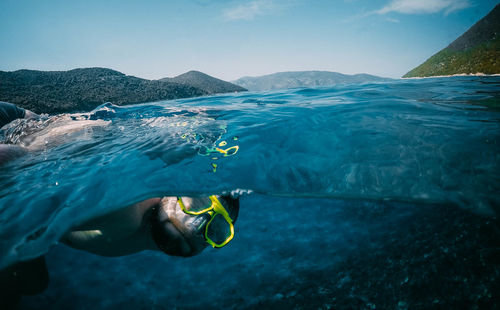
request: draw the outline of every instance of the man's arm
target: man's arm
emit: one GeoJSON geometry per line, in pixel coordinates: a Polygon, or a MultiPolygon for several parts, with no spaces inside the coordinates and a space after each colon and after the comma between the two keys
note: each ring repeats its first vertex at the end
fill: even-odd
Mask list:
{"type": "Polygon", "coordinates": [[[71,247],[104,256],[119,256],[126,255],[146,250],[158,250],[151,236],[150,227],[150,217],[152,208],[156,206],[160,203],[160,198],[152,198],[89,221],[75,227],[61,239],[62,242],[71,247]]]}
{"type": "Polygon", "coordinates": [[[25,110],[25,113],[24,118],[26,119],[35,118],[39,117],[39,115],[29,110],[25,110]]]}

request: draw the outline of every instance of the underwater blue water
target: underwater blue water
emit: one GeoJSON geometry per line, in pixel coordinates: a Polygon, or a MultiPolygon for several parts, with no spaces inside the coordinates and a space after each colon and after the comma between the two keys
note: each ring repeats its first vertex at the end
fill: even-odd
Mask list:
{"type": "Polygon", "coordinates": [[[498,309],[500,305],[500,222],[489,217],[478,216],[452,205],[436,205],[372,201],[277,197],[255,194],[243,196],[234,239],[223,249],[207,249],[199,255],[188,258],[171,257],[156,251],[146,251],[122,257],[102,257],[60,245],[53,247],[46,256],[50,277],[49,287],[43,294],[23,297],[19,309],[312,309],[498,309]]]}
{"type": "MultiPolygon", "coordinates": [[[[242,208],[252,208],[254,196],[288,200],[308,198],[342,201],[372,201],[375,206],[391,201],[409,204],[414,208],[425,208],[429,205],[446,205],[494,218],[499,212],[500,130],[500,77],[454,77],[450,78],[411,80],[396,80],[382,83],[342,85],[324,88],[241,93],[118,107],[107,103],[90,113],[67,116],[60,124],[89,120],[101,120],[100,125],[58,137],[55,142],[40,133],[58,121],[48,119],[38,123],[28,136],[13,128],[3,132],[3,139],[28,144],[38,135],[45,142],[30,154],[1,167],[0,180],[0,266],[38,256],[47,252],[69,228],[86,220],[147,198],[168,195],[201,195],[230,192],[245,197],[242,208]]],[[[32,125],[17,121],[18,128],[28,128],[32,125]]],[[[295,212],[291,202],[289,212],[295,212]]]]}

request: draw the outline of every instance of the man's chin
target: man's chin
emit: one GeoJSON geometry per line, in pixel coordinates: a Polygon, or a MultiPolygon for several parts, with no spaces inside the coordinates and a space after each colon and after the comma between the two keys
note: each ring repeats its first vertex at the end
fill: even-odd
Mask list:
{"type": "Polygon", "coordinates": [[[187,257],[196,255],[203,251],[204,248],[206,248],[207,243],[199,237],[191,237],[186,233],[183,232],[183,227],[178,227],[176,222],[169,222],[165,224],[165,229],[169,234],[171,238],[172,242],[172,247],[173,253],[167,253],[171,255],[187,257]]]}

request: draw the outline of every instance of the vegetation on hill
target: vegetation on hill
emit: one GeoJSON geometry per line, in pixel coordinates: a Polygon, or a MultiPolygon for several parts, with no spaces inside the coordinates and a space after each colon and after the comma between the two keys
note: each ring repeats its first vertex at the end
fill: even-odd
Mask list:
{"type": "Polygon", "coordinates": [[[237,85],[218,79],[198,71],[190,71],[180,75],[173,78],[164,78],[159,81],[167,81],[176,83],[184,85],[188,85],[196,87],[210,94],[233,92],[247,91],[246,89],[237,85]]]}
{"type": "Polygon", "coordinates": [[[500,3],[490,13],[475,24],[466,32],[447,47],[431,57],[422,64],[409,72],[402,77],[422,77],[446,75],[483,73],[486,74],[496,74],[500,73],[500,3]]]}
{"type": "Polygon", "coordinates": [[[89,111],[106,101],[119,105],[138,103],[206,95],[212,93],[186,83],[180,84],[168,81],[148,80],[126,75],[110,69],[102,68],[86,68],[67,71],[49,71],[21,70],[10,72],[0,71],[0,101],[10,102],[38,113],[47,113],[80,112],[89,111]]]}

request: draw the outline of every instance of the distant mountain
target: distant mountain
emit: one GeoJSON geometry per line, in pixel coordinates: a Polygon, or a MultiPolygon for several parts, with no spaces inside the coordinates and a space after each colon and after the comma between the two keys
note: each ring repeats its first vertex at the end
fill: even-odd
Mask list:
{"type": "Polygon", "coordinates": [[[348,75],[335,72],[323,71],[296,71],[292,72],[282,72],[256,77],[244,77],[232,82],[249,90],[257,91],[303,87],[307,87],[330,86],[345,83],[358,83],[378,81],[386,80],[388,79],[366,74],[362,74],[348,75]]]}
{"type": "MultiPolygon", "coordinates": [[[[206,95],[220,92],[235,91],[231,88],[213,87],[210,91],[184,83],[175,83],[170,81],[150,80],[129,76],[114,70],[103,68],[85,68],[66,71],[49,71],[21,70],[10,72],[0,71],[0,101],[10,102],[38,113],[47,113],[80,112],[89,111],[101,104],[108,101],[118,105],[138,103],[206,95]]],[[[219,80],[212,78],[218,82],[213,85],[218,85],[219,80]]]]}
{"type": "Polygon", "coordinates": [[[179,84],[193,86],[203,90],[204,91],[209,94],[246,91],[246,89],[237,85],[218,79],[198,71],[190,71],[180,75],[173,78],[164,78],[159,80],[162,81],[173,82],[179,84]]]}
{"type": "Polygon", "coordinates": [[[487,74],[495,74],[500,73],[500,4],[498,4],[490,13],[480,20],[461,36],[453,42],[447,47],[431,57],[422,64],[409,72],[402,77],[423,77],[445,75],[482,73],[487,74]]]}

